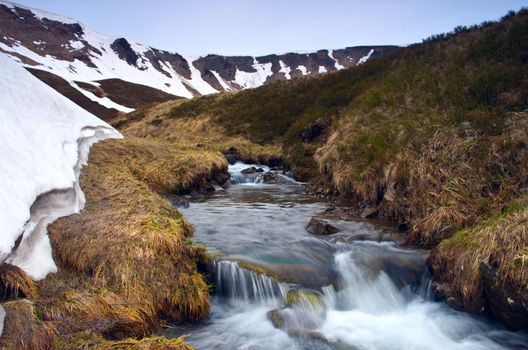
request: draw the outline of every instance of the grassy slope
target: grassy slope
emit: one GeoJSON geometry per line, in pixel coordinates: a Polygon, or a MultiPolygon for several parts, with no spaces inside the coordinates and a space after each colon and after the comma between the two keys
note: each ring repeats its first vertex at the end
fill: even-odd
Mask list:
{"type": "MultiPolygon", "coordinates": [[[[14,304],[25,309],[30,308],[26,322],[32,325],[22,338],[15,326],[9,328],[5,340],[8,347],[17,345],[20,349],[59,348],[65,349],[84,348],[111,349],[132,348],[187,349],[187,345],[180,339],[170,340],[147,337],[167,320],[201,320],[209,314],[208,286],[197,270],[197,262],[205,259],[205,252],[188,241],[195,230],[162,195],[200,184],[206,178],[227,170],[226,160],[220,153],[196,150],[181,150],[166,142],[128,137],[123,140],[111,140],[96,144],[90,154],[89,165],[84,168],[81,175],[81,186],[86,194],[87,204],[85,210],[79,214],[59,219],[50,226],[48,231],[59,272],[38,283],[39,296],[33,294],[33,289],[21,284],[11,286],[36,301],[34,305],[14,304]],[[116,342],[111,340],[147,336],[140,342],[130,339],[116,342]]],[[[1,270],[3,278],[19,272],[1,270]]]]}
{"type": "MultiPolygon", "coordinates": [[[[446,35],[440,35],[354,69],[291,82],[281,82],[237,93],[204,97],[171,105],[145,127],[145,122],[139,119],[128,128],[163,137],[187,124],[202,121],[207,128],[219,128],[230,137],[240,137],[263,146],[281,147],[282,157],[292,163],[295,173],[317,179],[363,207],[375,207],[379,215],[409,226],[408,242],[431,248],[460,230],[477,225],[483,219],[500,213],[509,203],[523,196],[528,182],[528,115],[525,111],[528,104],[528,10],[521,10],[518,14],[510,13],[497,23],[486,23],[470,28],[458,28],[446,35]],[[329,122],[332,134],[325,144],[304,142],[300,135],[315,122],[329,122]]],[[[500,239],[517,242],[500,265],[505,268],[503,276],[514,284],[526,286],[525,279],[517,279],[508,257],[525,256],[527,239],[514,230],[500,239]]],[[[456,251],[462,258],[473,261],[474,266],[490,252],[487,248],[475,255],[469,250],[456,251]]],[[[461,277],[467,283],[459,283],[457,288],[463,296],[463,289],[473,284],[475,276],[468,272],[461,277]]],[[[482,234],[482,247],[498,247],[491,242],[496,236],[482,234]]],[[[449,269],[455,269],[458,263],[450,261],[449,269]]],[[[449,253],[447,248],[442,251],[446,258],[449,253]]]]}

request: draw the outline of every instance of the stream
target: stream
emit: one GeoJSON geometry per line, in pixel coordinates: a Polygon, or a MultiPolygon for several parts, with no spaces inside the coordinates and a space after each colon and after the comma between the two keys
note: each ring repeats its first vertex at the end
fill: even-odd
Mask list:
{"type": "Polygon", "coordinates": [[[176,326],[167,336],[189,335],[186,340],[198,349],[407,349],[528,349],[527,334],[509,331],[495,323],[453,310],[444,303],[435,300],[430,290],[430,279],[425,262],[428,252],[400,247],[393,241],[394,231],[390,226],[361,220],[344,219],[333,214],[326,204],[304,194],[302,185],[283,175],[276,173],[277,184],[262,183],[262,173],[247,175],[240,172],[253,165],[238,163],[230,167],[232,185],[228,189],[179,209],[196,228],[196,241],[204,245],[215,257],[208,268],[212,289],[212,316],[201,324],[190,326],[176,326]],[[326,220],[339,229],[338,233],[326,236],[312,235],[304,229],[313,216],[326,220]]]}

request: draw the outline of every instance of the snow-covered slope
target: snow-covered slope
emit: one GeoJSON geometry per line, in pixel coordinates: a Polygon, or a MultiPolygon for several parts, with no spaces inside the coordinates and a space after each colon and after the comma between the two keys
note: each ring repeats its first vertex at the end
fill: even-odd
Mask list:
{"type": "Polygon", "coordinates": [[[78,106],[30,74],[19,64],[4,54],[0,54],[0,237],[0,263],[6,261],[23,269],[37,280],[56,270],[52,257],[50,244],[47,234],[47,225],[59,217],[77,212],[83,208],[85,201],[78,182],[80,169],[87,159],[89,150],[92,143],[108,138],[121,137],[119,133],[107,124],[78,106]]]}
{"type": "Polygon", "coordinates": [[[337,50],[322,50],[311,53],[292,53],[257,57],[208,55],[203,57],[193,57],[160,50],[122,38],[117,38],[103,35],[72,19],[30,8],[4,0],[0,0],[0,52],[8,53],[26,66],[48,71],[63,78],[74,88],[91,100],[103,106],[125,112],[131,111],[131,106],[123,105],[111,100],[104,94],[95,94],[80,86],[77,82],[89,83],[96,88],[100,85],[98,81],[109,79],[117,79],[154,88],[173,95],[188,98],[199,95],[257,87],[273,81],[291,79],[355,66],[372,57],[376,57],[396,50],[394,46],[354,47],[337,50]]]}

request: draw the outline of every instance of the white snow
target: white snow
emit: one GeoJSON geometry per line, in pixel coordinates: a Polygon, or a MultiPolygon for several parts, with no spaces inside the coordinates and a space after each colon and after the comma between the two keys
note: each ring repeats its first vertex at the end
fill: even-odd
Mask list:
{"type": "Polygon", "coordinates": [[[9,1],[4,0],[0,0],[0,4],[4,5],[11,9],[15,13],[16,13],[14,9],[16,5],[16,7],[32,11],[35,16],[41,20],[44,18],[51,20],[57,21],[68,24],[78,23],[78,21],[74,19],[45,11],[32,8],[16,3],[9,1]]]}
{"type": "Polygon", "coordinates": [[[189,66],[191,73],[191,79],[187,81],[191,86],[201,94],[208,94],[217,93],[218,91],[211,86],[203,79],[199,70],[194,66],[193,61],[194,61],[192,57],[186,57],[182,56],[187,62],[189,66]]]}
{"type": "Polygon", "coordinates": [[[338,70],[344,69],[345,67],[343,65],[339,64],[338,60],[333,57],[333,50],[329,50],[329,54],[328,52],[329,57],[335,61],[335,68],[338,70]]]}
{"type": "Polygon", "coordinates": [[[69,46],[74,49],[77,50],[79,50],[85,47],[85,45],[80,41],[76,41],[70,40],[69,42],[69,46]]]}
{"type": "MultiPolygon", "coordinates": [[[[96,68],[90,67],[80,60],[69,62],[60,60],[48,55],[44,56],[38,51],[34,52],[16,42],[11,46],[0,43],[0,48],[6,51],[16,53],[27,57],[39,64],[36,68],[42,69],[58,75],[68,81],[79,81],[88,83],[92,81],[115,78],[155,88],[177,96],[192,98],[192,93],[188,90],[183,82],[187,83],[201,94],[209,94],[219,92],[202,79],[200,72],[188,61],[191,71],[191,79],[188,80],[178,74],[168,62],[160,62],[164,71],[168,72],[172,77],[168,77],[153,67],[144,55],[152,48],[145,45],[129,41],[132,48],[138,55],[137,67],[130,65],[118,57],[111,47],[116,38],[107,36],[94,31],[80,23],[65,17],[55,15],[23,6],[20,6],[31,11],[39,18],[45,17],[67,23],[77,23],[82,27],[84,34],[78,36],[78,41],[69,41],[68,46],[77,50],[87,45],[80,40],[102,52],[100,55],[91,49],[91,59],[96,68]]],[[[11,8],[18,6],[5,0],[0,0],[0,4],[4,4],[11,8]]]]}
{"type": "Polygon", "coordinates": [[[220,75],[219,73],[213,70],[211,70],[211,72],[220,84],[225,91],[229,91],[232,90],[232,89],[220,75]]]}
{"type": "MultiPolygon", "coordinates": [[[[88,66],[85,62],[76,59],[72,62],[61,60],[45,54],[44,46],[31,50],[13,39],[8,45],[0,43],[0,49],[27,57],[38,64],[32,67],[45,70],[57,75],[70,82],[77,81],[87,83],[107,79],[118,79],[155,88],[174,95],[189,98],[193,97],[192,89],[203,95],[219,92],[204,80],[200,72],[193,64],[198,57],[184,56],[188,63],[191,73],[190,80],[179,74],[169,62],[159,60],[162,72],[155,68],[145,55],[153,49],[148,46],[128,40],[132,48],[139,56],[135,66],[129,64],[118,56],[111,47],[116,38],[101,34],[70,18],[53,14],[13,3],[6,0],[0,0],[0,4],[5,5],[12,9],[16,6],[32,11],[38,19],[46,18],[66,23],[78,23],[81,27],[84,34],[76,35],[76,39],[61,44],[66,49],[79,50],[84,49],[88,52],[91,61],[95,67],[88,66]]],[[[272,63],[261,64],[254,58],[253,66],[257,72],[246,72],[237,68],[234,81],[229,81],[216,77],[223,89],[233,90],[237,85],[243,88],[253,88],[263,85],[272,74],[272,63]]],[[[129,107],[118,105],[113,101],[107,99],[99,99],[95,96],[84,94],[93,100],[103,105],[111,105],[120,110],[124,111],[129,107]]],[[[281,70],[287,79],[291,78],[291,72],[292,68],[281,65],[281,70]]],[[[335,65],[338,70],[344,68],[335,60],[335,65]]],[[[332,51],[328,54],[332,57],[332,51]]],[[[16,59],[14,54],[11,58],[16,59]]]]}
{"type": "Polygon", "coordinates": [[[129,113],[135,110],[133,109],[116,103],[111,100],[107,97],[102,98],[95,95],[95,94],[80,87],[74,82],[70,80],[69,84],[85,96],[91,100],[98,103],[107,108],[113,108],[125,113],[129,113]]]}
{"type": "Polygon", "coordinates": [[[290,76],[291,68],[287,66],[286,66],[284,62],[281,60],[279,60],[280,68],[281,66],[280,72],[284,73],[286,79],[289,80],[291,79],[291,74],[290,76]]]}
{"type": "Polygon", "coordinates": [[[358,65],[365,63],[371,56],[374,52],[374,49],[371,49],[367,55],[360,58],[357,64],[358,65]]]}
{"type": "Polygon", "coordinates": [[[304,65],[300,65],[296,68],[300,71],[301,71],[302,75],[305,76],[309,74],[309,72],[308,72],[306,67],[304,65]]]}
{"type": "Polygon", "coordinates": [[[319,66],[318,71],[320,74],[323,73],[327,73],[327,70],[325,66],[319,66]]]}
{"type": "Polygon", "coordinates": [[[23,269],[35,280],[43,278],[49,273],[57,270],[51,254],[51,248],[47,232],[47,225],[59,217],[78,212],[83,208],[85,201],[78,182],[80,169],[86,162],[90,145],[98,140],[122,136],[107,124],[81,108],[26,71],[22,66],[5,55],[0,54],[0,162],[2,169],[0,173],[0,187],[2,191],[0,198],[0,262],[6,261],[23,269]],[[15,242],[22,235],[19,246],[15,247],[15,242]]]}
{"type": "Polygon", "coordinates": [[[264,84],[268,77],[272,75],[272,63],[267,63],[263,64],[259,63],[255,58],[252,66],[257,72],[250,72],[240,71],[237,66],[235,77],[235,81],[240,87],[245,88],[254,88],[260,86],[264,84]]]}

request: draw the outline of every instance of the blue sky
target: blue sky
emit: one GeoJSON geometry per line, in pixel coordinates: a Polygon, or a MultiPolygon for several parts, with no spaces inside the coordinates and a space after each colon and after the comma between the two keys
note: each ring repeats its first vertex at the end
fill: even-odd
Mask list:
{"type": "Polygon", "coordinates": [[[528,5],[528,1],[512,0],[406,0],[400,1],[380,0],[350,1],[342,0],[259,0],[88,0],[18,0],[19,3],[75,18],[101,33],[116,36],[122,36],[161,49],[192,54],[203,54],[208,53],[261,55],[271,53],[328,48],[340,48],[348,46],[389,44],[402,45],[417,42],[430,35],[448,31],[458,25],[469,25],[499,18],[511,9],[517,10],[528,5]]]}

